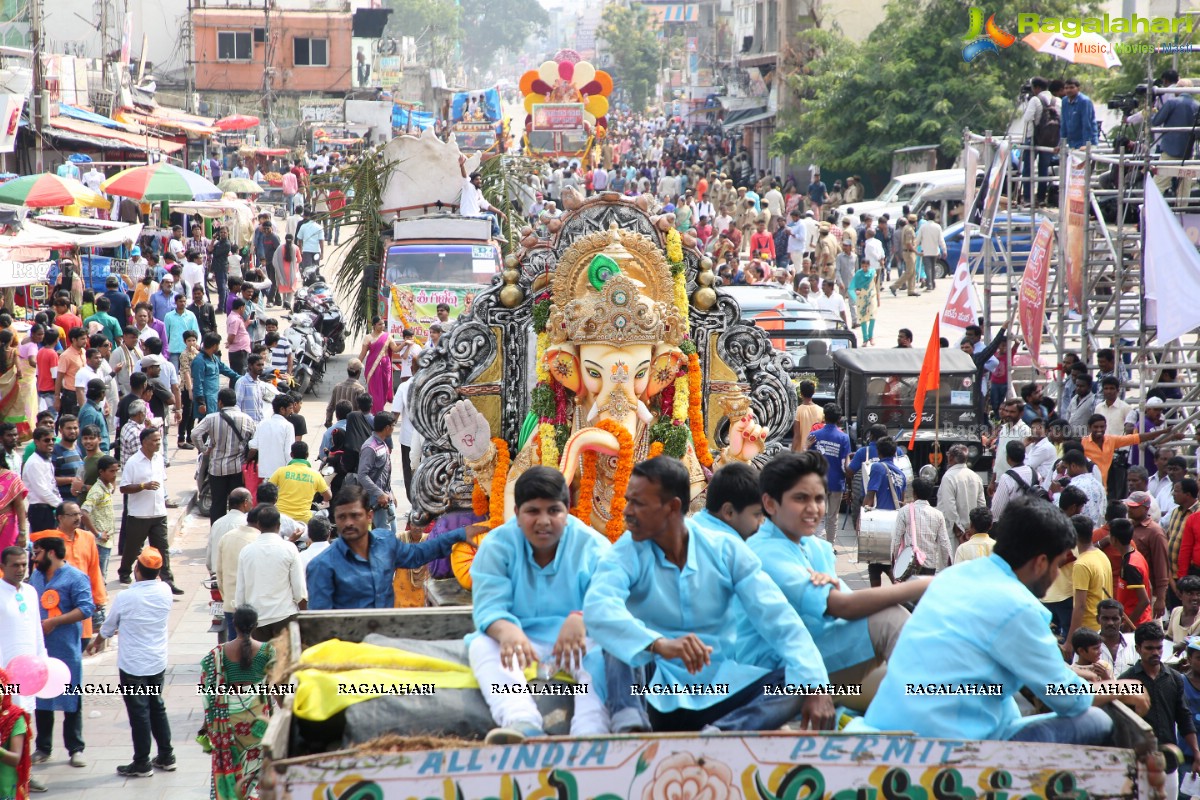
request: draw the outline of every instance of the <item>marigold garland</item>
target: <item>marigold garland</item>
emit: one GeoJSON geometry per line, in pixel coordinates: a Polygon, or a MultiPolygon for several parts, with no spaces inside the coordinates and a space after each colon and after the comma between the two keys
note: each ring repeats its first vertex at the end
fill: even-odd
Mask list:
{"type": "Polygon", "coordinates": [[[489,500],[489,517],[487,522],[489,529],[495,529],[504,523],[504,514],[505,490],[511,460],[507,441],[501,438],[493,438],[492,441],[496,448],[497,454],[496,464],[493,475],[489,500]]]}
{"type": "Polygon", "coordinates": [[[697,456],[702,466],[711,467],[713,463],[712,456],[705,432],[701,404],[702,399],[701,376],[698,353],[689,354],[688,381],[690,394],[688,415],[693,441],[697,456]]]}
{"type": "Polygon", "coordinates": [[[674,393],[672,411],[672,416],[676,419],[684,420],[688,417],[690,405],[690,395],[689,376],[685,374],[676,378],[674,388],[674,393]]]}
{"type": "Polygon", "coordinates": [[[619,444],[616,470],[613,479],[613,501],[605,533],[610,542],[616,542],[625,531],[624,512],[626,505],[625,495],[634,465],[634,443],[632,435],[623,426],[609,419],[601,419],[597,426],[615,436],[619,444]]]}
{"type": "Polygon", "coordinates": [[[543,421],[539,426],[538,430],[541,447],[541,465],[558,469],[561,456],[558,449],[556,439],[556,431],[553,424],[543,421]]]}
{"type": "Polygon", "coordinates": [[[648,458],[655,458],[663,454],[664,448],[663,442],[657,441],[651,444],[648,453],[648,458]]]}
{"type": "Polygon", "coordinates": [[[670,229],[666,235],[666,245],[665,249],[668,262],[675,263],[679,263],[683,261],[683,254],[681,237],[679,231],[675,229],[670,229]]]}
{"type": "Polygon", "coordinates": [[[536,366],[536,373],[539,383],[548,384],[550,378],[548,370],[545,362],[548,345],[548,337],[546,333],[542,332],[537,335],[536,366]]]}
{"type": "Polygon", "coordinates": [[[474,483],[472,494],[472,508],[473,512],[476,516],[486,518],[489,513],[489,502],[487,493],[485,492],[477,479],[474,483]]]}
{"type": "Polygon", "coordinates": [[[597,477],[597,468],[598,458],[596,453],[592,451],[585,451],[582,457],[582,468],[580,474],[580,479],[577,506],[571,511],[575,517],[590,525],[594,501],[594,494],[597,477]]]}

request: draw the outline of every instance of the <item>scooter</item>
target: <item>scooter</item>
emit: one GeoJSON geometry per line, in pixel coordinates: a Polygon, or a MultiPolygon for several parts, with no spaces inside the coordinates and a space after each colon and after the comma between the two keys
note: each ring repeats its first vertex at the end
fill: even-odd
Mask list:
{"type": "Polygon", "coordinates": [[[294,355],[293,368],[293,376],[296,390],[303,395],[309,392],[323,377],[328,357],[323,338],[316,326],[319,320],[312,311],[298,311],[292,315],[290,326],[284,335],[291,346],[294,355]]]}
{"type": "Polygon", "coordinates": [[[218,645],[227,642],[227,628],[225,620],[223,599],[217,584],[217,578],[213,577],[202,581],[203,586],[210,590],[210,601],[209,605],[210,617],[210,627],[209,632],[217,635],[218,645]]]}
{"type": "MultiPolygon", "coordinates": [[[[306,276],[305,286],[297,291],[293,307],[294,312],[307,311],[316,315],[317,320],[314,324],[323,337],[331,355],[340,355],[345,349],[346,328],[344,318],[334,299],[332,287],[316,272],[315,280],[309,284],[306,276]]],[[[315,271],[315,266],[307,269],[315,271]]]]}

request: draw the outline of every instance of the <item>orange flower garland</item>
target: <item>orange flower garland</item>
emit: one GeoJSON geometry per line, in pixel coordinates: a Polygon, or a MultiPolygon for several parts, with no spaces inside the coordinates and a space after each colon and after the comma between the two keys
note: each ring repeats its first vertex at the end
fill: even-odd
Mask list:
{"type": "Polygon", "coordinates": [[[597,477],[598,455],[592,451],[586,451],[582,457],[582,468],[580,474],[580,479],[577,504],[572,513],[575,517],[590,525],[593,508],[595,485],[597,477]]]}
{"type": "Polygon", "coordinates": [[[479,517],[487,517],[489,513],[489,504],[488,495],[477,480],[473,484],[472,499],[472,509],[474,514],[479,517]]]}
{"type": "MultiPolygon", "coordinates": [[[[507,442],[500,438],[493,438],[492,442],[496,448],[497,457],[492,479],[490,496],[485,494],[477,478],[472,493],[472,505],[474,513],[478,516],[488,515],[487,521],[479,524],[489,530],[499,527],[504,521],[505,488],[511,463],[510,453],[507,442]]],[[[459,583],[467,590],[471,590],[470,568],[479,545],[486,532],[470,536],[466,541],[453,544],[450,557],[452,571],[459,583]]]]}
{"type": "Polygon", "coordinates": [[[704,423],[701,408],[702,393],[700,364],[698,354],[693,352],[689,356],[688,364],[689,400],[689,423],[696,455],[702,466],[711,468],[713,459],[704,429],[704,423]]]}
{"type": "Polygon", "coordinates": [[[511,460],[507,441],[501,438],[494,438],[492,441],[497,451],[497,462],[494,470],[489,501],[489,517],[487,523],[489,529],[494,529],[500,526],[504,521],[505,489],[511,460]]]}
{"type": "Polygon", "coordinates": [[[663,442],[657,441],[651,444],[648,453],[648,458],[654,458],[662,455],[664,447],[663,442]]]}
{"type": "Polygon", "coordinates": [[[618,460],[613,482],[613,499],[609,521],[607,524],[605,534],[612,543],[618,540],[625,530],[623,513],[626,507],[625,492],[632,474],[634,444],[632,435],[622,426],[612,420],[602,419],[596,426],[616,436],[619,444],[618,460]]]}

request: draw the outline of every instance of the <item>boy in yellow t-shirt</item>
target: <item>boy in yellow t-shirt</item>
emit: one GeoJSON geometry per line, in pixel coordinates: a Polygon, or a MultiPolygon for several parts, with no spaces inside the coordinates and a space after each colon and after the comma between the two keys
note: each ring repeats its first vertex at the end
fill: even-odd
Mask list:
{"type": "Polygon", "coordinates": [[[268,481],[279,488],[278,508],[284,514],[302,523],[307,523],[312,515],[312,504],[314,496],[319,494],[328,502],[332,497],[331,491],[324,477],[308,462],[309,450],[306,442],[293,442],[290,449],[291,461],[279,468],[271,476],[268,481]]]}

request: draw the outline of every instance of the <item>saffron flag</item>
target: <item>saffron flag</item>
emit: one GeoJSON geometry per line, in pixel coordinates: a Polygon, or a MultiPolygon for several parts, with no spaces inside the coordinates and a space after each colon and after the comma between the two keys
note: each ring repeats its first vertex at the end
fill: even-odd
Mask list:
{"type": "Polygon", "coordinates": [[[917,431],[921,424],[927,391],[932,390],[936,392],[940,387],[940,317],[935,317],[934,323],[929,342],[926,349],[920,375],[917,384],[914,405],[915,414],[913,432],[908,445],[910,451],[915,445],[917,431]]]}
{"type": "Polygon", "coordinates": [[[1144,221],[1144,292],[1146,300],[1146,327],[1155,326],[1157,341],[1165,344],[1200,326],[1200,303],[1195,302],[1200,293],[1200,255],[1152,179],[1148,175],[1145,188],[1144,221]]]}

